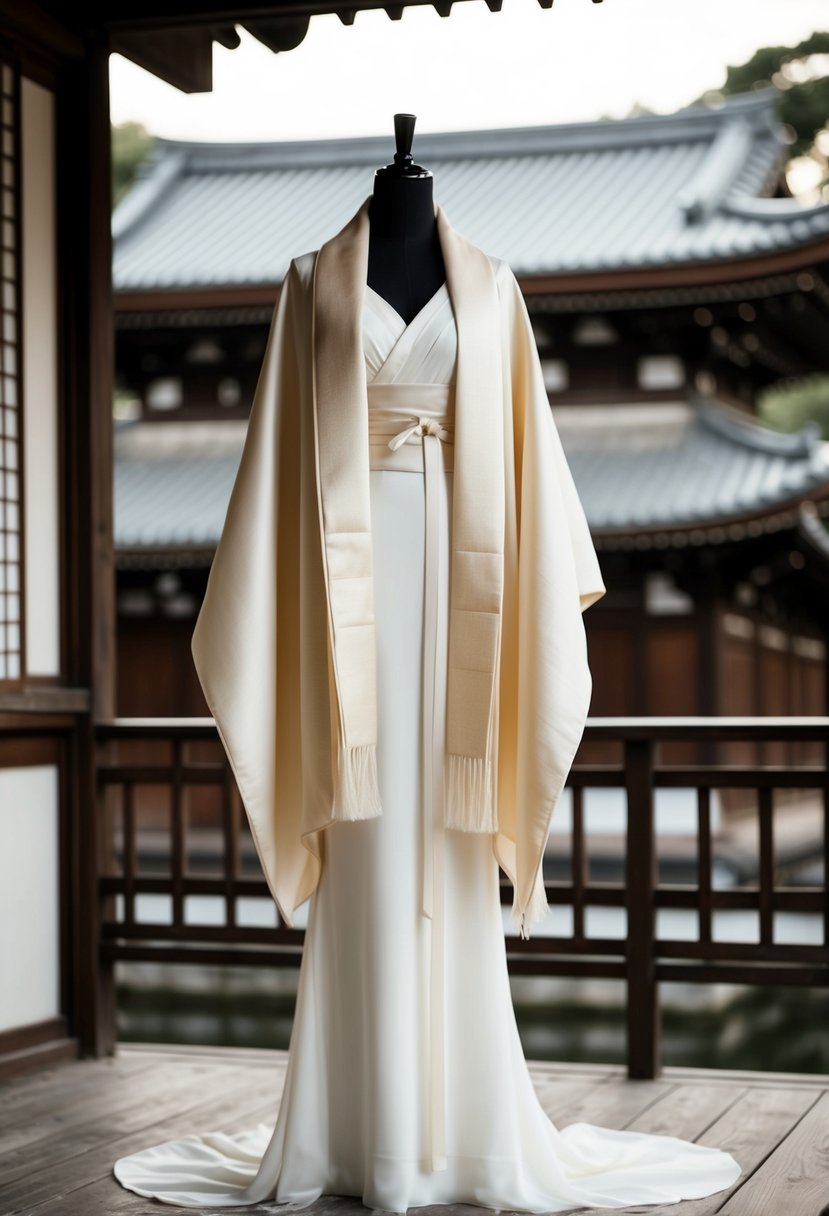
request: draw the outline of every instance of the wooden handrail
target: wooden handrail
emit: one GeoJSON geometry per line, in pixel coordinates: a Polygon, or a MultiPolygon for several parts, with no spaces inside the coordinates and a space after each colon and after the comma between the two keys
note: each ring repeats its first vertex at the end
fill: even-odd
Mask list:
{"type": "MultiPolygon", "coordinates": [[[[628,1069],[630,1077],[655,1077],[661,1069],[659,983],[664,980],[829,986],[829,906],[825,885],[792,887],[779,881],[775,870],[774,823],[790,807],[774,805],[774,791],[815,791],[822,816],[824,874],[829,872],[829,717],[625,717],[588,719],[581,750],[617,751],[615,763],[575,763],[568,778],[572,810],[568,877],[546,880],[550,907],[570,906],[574,917],[570,935],[536,934],[527,940],[507,935],[507,960],[512,973],[624,979],[627,990],[628,1069]],[[755,883],[732,888],[714,887],[711,870],[719,848],[712,831],[711,790],[733,791],[751,790],[758,823],[755,883]],[[696,871],[693,883],[662,881],[658,873],[655,822],[656,790],[685,787],[696,791],[696,871]],[[589,787],[624,791],[628,819],[619,845],[624,867],[620,881],[593,881],[589,871],[583,795],[589,787]],[[808,744],[812,753],[808,764],[716,763],[722,745],[808,744]],[[822,915],[821,945],[774,941],[774,913],[785,911],[822,915]],[[714,940],[715,913],[731,909],[756,911],[760,930],[757,943],[714,940]],[[620,908],[627,916],[627,936],[602,940],[585,934],[585,909],[597,905],[620,908]],[[698,935],[691,940],[660,938],[656,918],[660,908],[690,909],[698,914],[698,935]],[[703,746],[704,763],[663,764],[660,749],[678,744],[703,746]]],[[[303,930],[251,928],[237,923],[238,898],[271,899],[250,839],[242,835],[247,821],[212,718],[117,718],[94,723],[99,851],[97,955],[100,967],[111,969],[118,958],[297,967],[304,938],[303,930]],[[168,817],[169,874],[142,872],[138,847],[140,821],[159,814],[158,791],[163,793],[168,817]],[[188,848],[196,838],[190,816],[199,812],[199,797],[218,811],[210,842],[216,873],[191,873],[187,866],[188,848]],[[188,896],[221,897],[225,915],[220,925],[190,925],[184,913],[188,896]],[[151,893],[171,897],[171,923],[154,927],[136,919],[136,900],[151,893]],[[121,897],[121,915],[115,915],[115,900],[121,897]]],[[[501,876],[501,901],[512,901],[510,882],[501,876]]]]}

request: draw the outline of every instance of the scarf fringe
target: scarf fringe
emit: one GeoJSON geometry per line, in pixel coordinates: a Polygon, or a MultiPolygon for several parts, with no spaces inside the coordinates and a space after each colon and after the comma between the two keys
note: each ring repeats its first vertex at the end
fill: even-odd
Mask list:
{"type": "Polygon", "coordinates": [[[444,773],[445,781],[445,826],[456,830],[490,833],[498,832],[498,822],[492,794],[492,764],[489,758],[447,753],[444,773]]]}
{"type": "Polygon", "coordinates": [[[339,763],[332,814],[334,819],[352,821],[378,817],[382,812],[377,773],[376,744],[371,743],[339,749],[339,763]]]}
{"type": "Polygon", "coordinates": [[[515,894],[511,911],[511,922],[514,930],[518,932],[521,938],[528,939],[530,929],[548,916],[550,910],[543,884],[539,884],[534,889],[527,907],[522,911],[519,907],[517,893],[515,894]]]}

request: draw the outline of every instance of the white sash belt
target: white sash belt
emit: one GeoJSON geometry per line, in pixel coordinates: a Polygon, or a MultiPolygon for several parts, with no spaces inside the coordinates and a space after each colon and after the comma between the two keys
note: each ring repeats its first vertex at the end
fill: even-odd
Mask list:
{"type": "Polygon", "coordinates": [[[453,469],[453,427],[450,421],[452,388],[445,384],[414,384],[374,383],[368,384],[370,469],[396,469],[423,473],[425,484],[425,582],[423,670],[423,713],[422,914],[431,920],[430,936],[429,1051],[431,1170],[446,1170],[445,1139],[444,915],[444,832],[442,762],[445,743],[445,714],[436,699],[439,682],[437,666],[438,620],[448,590],[439,586],[441,533],[439,513],[438,481],[444,471],[453,469]]]}

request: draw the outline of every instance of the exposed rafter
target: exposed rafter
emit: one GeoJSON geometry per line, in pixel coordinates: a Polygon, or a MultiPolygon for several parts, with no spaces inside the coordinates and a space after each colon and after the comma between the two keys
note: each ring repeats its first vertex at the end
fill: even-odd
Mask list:
{"type": "MultiPolygon", "coordinates": [[[[406,7],[429,5],[440,17],[449,18],[454,4],[471,2],[467,0],[409,0],[401,4],[384,4],[380,0],[340,3],[335,0],[312,0],[298,2],[228,5],[226,0],[180,0],[176,3],[161,2],[143,3],[134,2],[76,9],[76,18],[83,27],[98,26],[108,31],[111,48],[184,92],[209,92],[212,88],[212,42],[234,50],[240,40],[235,28],[238,24],[275,54],[295,49],[305,38],[313,15],[336,15],[344,26],[352,26],[358,13],[364,10],[383,10],[391,21],[399,21],[406,7]]],[[[500,12],[503,0],[483,0],[490,12],[500,12]]],[[[542,9],[552,9],[554,0],[536,0],[542,9]]]]}

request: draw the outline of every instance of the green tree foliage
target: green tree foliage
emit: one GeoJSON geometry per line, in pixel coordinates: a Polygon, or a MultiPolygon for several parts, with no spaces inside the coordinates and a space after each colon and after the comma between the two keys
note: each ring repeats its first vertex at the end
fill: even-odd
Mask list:
{"type": "Polygon", "coordinates": [[[139,167],[152,150],[154,138],[141,123],[127,122],[111,126],[112,168],[112,202],[113,208],[133,182],[139,167]]]}
{"type": "Polygon", "coordinates": [[[799,430],[809,421],[815,421],[820,425],[823,438],[829,440],[829,373],[815,373],[793,381],[782,381],[777,385],[771,386],[758,395],[757,410],[759,417],[769,426],[781,431],[791,432],[799,430]]]}
{"type": "MultiPolygon", "coordinates": [[[[792,138],[790,157],[809,156],[817,162],[822,172],[820,188],[829,184],[829,165],[825,154],[816,143],[819,132],[826,130],[829,113],[829,32],[816,32],[797,45],[760,48],[744,64],[727,66],[725,86],[715,92],[727,95],[744,93],[772,85],[781,90],[777,110],[780,120],[789,126],[792,138]]],[[[699,101],[711,97],[709,90],[699,101]]]]}
{"type": "Polygon", "coordinates": [[[792,151],[793,156],[809,154],[818,133],[826,126],[829,113],[829,74],[826,63],[812,57],[829,55],[829,32],[816,32],[796,46],[761,48],[743,65],[728,67],[724,93],[729,94],[748,92],[757,87],[773,84],[782,90],[779,112],[780,118],[791,126],[795,136],[792,151]]]}

